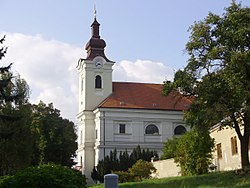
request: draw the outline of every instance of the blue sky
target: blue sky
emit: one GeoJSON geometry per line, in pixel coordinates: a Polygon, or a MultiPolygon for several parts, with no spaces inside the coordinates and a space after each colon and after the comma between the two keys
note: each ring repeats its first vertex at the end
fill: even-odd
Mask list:
{"type": "MultiPolygon", "coordinates": [[[[10,47],[5,61],[12,61],[16,63],[13,69],[26,79],[31,88],[31,102],[37,102],[42,99],[45,102],[53,102],[57,108],[61,110],[63,115],[72,120],[77,112],[78,86],[76,65],[79,58],[85,56],[85,52],[84,47],[90,37],[90,26],[93,21],[93,10],[94,4],[96,4],[97,14],[97,18],[101,26],[101,36],[106,42],[107,46],[105,52],[107,57],[117,63],[114,69],[114,80],[146,82],[162,82],[165,78],[169,79],[173,77],[173,69],[179,69],[184,67],[188,58],[184,51],[189,36],[188,29],[194,22],[204,19],[209,11],[221,15],[226,7],[230,6],[231,0],[177,0],[173,1],[163,0],[68,0],[0,0],[1,5],[0,18],[1,16],[0,29],[0,36],[7,34],[6,45],[10,47]],[[69,106],[75,110],[69,111],[69,106]],[[64,97],[59,99],[58,95],[64,97]]],[[[250,6],[250,0],[241,1],[243,6],[250,6]]]]}
{"type": "MultiPolygon", "coordinates": [[[[90,36],[90,25],[93,20],[93,8],[95,3],[97,8],[97,18],[101,25],[101,35],[107,42],[106,54],[115,61],[120,61],[124,59],[132,60],[141,59],[151,60],[161,62],[178,69],[184,66],[188,57],[183,53],[189,34],[187,30],[194,22],[205,18],[209,11],[219,14],[222,14],[224,7],[230,6],[231,0],[177,0],[173,1],[163,0],[92,0],[76,0],[72,1],[66,0],[44,0],[40,1],[36,0],[1,0],[1,22],[0,29],[9,32],[18,32],[31,35],[40,34],[46,39],[53,39],[71,44],[83,48],[90,36]]],[[[243,5],[250,4],[250,0],[242,1],[243,5]]]]}

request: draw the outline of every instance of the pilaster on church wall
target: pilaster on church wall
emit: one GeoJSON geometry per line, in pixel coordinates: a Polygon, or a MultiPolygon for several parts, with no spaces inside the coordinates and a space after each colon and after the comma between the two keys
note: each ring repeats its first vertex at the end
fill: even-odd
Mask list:
{"type": "Polygon", "coordinates": [[[100,144],[102,134],[101,130],[102,132],[102,127],[101,129],[103,122],[103,117],[101,116],[101,112],[99,111],[94,111],[95,120],[94,118],[95,126],[95,141],[96,139],[95,144],[96,147],[99,143],[100,144]]]}
{"type": "Polygon", "coordinates": [[[113,126],[114,119],[108,118],[106,116],[105,121],[105,136],[106,134],[105,139],[105,141],[110,142],[114,141],[114,137],[113,126]]]}
{"type": "Polygon", "coordinates": [[[172,121],[166,120],[168,121],[163,121],[162,124],[164,128],[162,130],[162,137],[163,141],[168,140],[166,139],[170,139],[172,138],[174,134],[173,123],[172,121]]]}
{"type": "Polygon", "coordinates": [[[140,120],[133,120],[132,123],[132,128],[133,132],[132,130],[133,136],[132,134],[133,138],[133,141],[136,142],[143,142],[144,140],[143,136],[144,132],[144,130],[142,130],[143,124],[144,123],[140,120]]]}
{"type": "Polygon", "coordinates": [[[82,117],[81,124],[82,125],[84,130],[85,130],[84,133],[84,140],[83,142],[85,145],[90,142],[93,143],[95,142],[95,130],[94,115],[92,111],[85,111],[82,117]]]}

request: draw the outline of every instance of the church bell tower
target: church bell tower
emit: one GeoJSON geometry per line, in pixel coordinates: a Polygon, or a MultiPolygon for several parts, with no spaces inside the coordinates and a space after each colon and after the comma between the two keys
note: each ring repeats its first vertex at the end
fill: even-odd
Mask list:
{"type": "Polygon", "coordinates": [[[87,110],[93,110],[106,98],[112,93],[112,67],[114,63],[108,59],[105,55],[104,50],[106,44],[104,40],[100,38],[99,31],[99,27],[100,25],[95,18],[91,26],[92,30],[92,35],[85,48],[87,52],[87,59],[80,59],[78,63],[79,79],[79,112],[87,110]]]}
{"type": "Polygon", "coordinates": [[[96,131],[95,122],[95,115],[93,111],[97,108],[99,104],[109,96],[112,92],[112,67],[114,63],[107,58],[104,52],[106,45],[105,41],[100,37],[99,30],[100,25],[97,20],[95,15],[94,21],[91,26],[91,37],[86,45],[85,49],[87,52],[87,57],[84,59],[79,59],[77,68],[79,75],[79,111],[77,116],[78,126],[78,148],[77,152],[78,164],[81,168],[83,173],[86,177],[91,179],[91,172],[95,164],[95,129],[96,131]]]}

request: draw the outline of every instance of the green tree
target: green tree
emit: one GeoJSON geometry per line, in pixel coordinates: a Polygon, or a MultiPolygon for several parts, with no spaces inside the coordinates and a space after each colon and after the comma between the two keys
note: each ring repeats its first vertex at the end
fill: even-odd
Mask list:
{"type": "Polygon", "coordinates": [[[230,5],[221,16],[211,13],[202,21],[196,22],[190,29],[191,35],[186,46],[187,51],[190,56],[187,66],[181,71],[177,73],[183,76],[176,79],[174,83],[168,83],[168,87],[177,88],[183,93],[195,96],[195,99],[185,116],[187,121],[190,125],[206,129],[218,123],[222,126],[231,126],[236,132],[240,141],[241,151],[241,164],[243,169],[249,166],[249,158],[248,149],[250,125],[250,7],[242,7],[234,1],[230,5]]]}
{"type": "Polygon", "coordinates": [[[179,140],[180,139],[175,137],[171,139],[169,139],[164,143],[163,154],[161,157],[161,159],[167,159],[174,158],[176,156],[177,146],[179,140]]]}
{"type": "Polygon", "coordinates": [[[125,171],[127,170],[130,165],[131,167],[131,163],[127,149],[125,152],[121,152],[119,158],[120,166],[119,171],[125,171]]]}
{"type": "MultiPolygon", "coordinates": [[[[108,174],[112,172],[113,171],[123,171],[121,172],[127,171],[131,167],[140,159],[144,160],[145,161],[151,161],[151,158],[154,157],[158,158],[158,155],[156,151],[150,151],[148,148],[145,152],[144,148],[142,151],[139,145],[137,147],[133,149],[132,153],[129,155],[127,151],[121,152],[119,158],[117,156],[117,152],[115,148],[115,150],[110,152],[110,155],[105,157],[103,160],[99,160],[97,167],[98,176],[98,180],[102,183],[104,179],[103,178],[105,174],[108,174]]],[[[93,173],[95,172],[93,171],[92,171],[93,173]]]]}
{"type": "Polygon", "coordinates": [[[177,148],[174,159],[175,159],[175,162],[179,164],[181,168],[181,171],[182,175],[192,175],[203,174],[208,172],[208,168],[211,162],[212,154],[211,154],[214,143],[207,131],[203,133],[200,133],[200,132],[196,130],[192,130],[192,131],[185,133],[179,140],[177,144],[177,148]]]}
{"type": "MultiPolygon", "coordinates": [[[[0,175],[13,174],[16,170],[24,168],[30,164],[30,157],[32,153],[32,149],[30,145],[32,142],[32,136],[30,130],[30,121],[31,111],[30,106],[28,102],[29,94],[29,88],[26,82],[18,76],[14,76],[10,70],[11,64],[6,67],[0,67],[0,175]]],[[[7,52],[7,47],[0,47],[0,60],[4,57],[7,52]]],[[[5,37],[0,40],[1,45],[5,38],[5,37]]]]}
{"type": "Polygon", "coordinates": [[[51,102],[48,106],[41,101],[38,105],[33,105],[32,110],[33,110],[32,117],[32,130],[35,140],[34,148],[33,161],[32,160],[33,165],[47,163],[51,162],[62,165],[67,166],[73,166],[72,157],[75,157],[75,152],[77,148],[76,139],[77,137],[74,128],[74,123],[66,119],[60,118],[60,111],[54,108],[51,102]]]}
{"type": "Polygon", "coordinates": [[[130,173],[134,176],[139,178],[139,180],[142,180],[143,178],[147,179],[150,178],[151,173],[156,172],[156,169],[151,162],[145,161],[141,159],[137,161],[132,167],[128,169],[129,173],[130,173]]]}
{"type": "MultiPolygon", "coordinates": [[[[15,121],[19,118],[11,114],[11,109],[18,109],[24,105],[28,103],[29,93],[29,88],[25,80],[21,79],[19,75],[15,77],[14,77],[12,72],[10,71],[12,64],[12,63],[7,66],[3,67],[0,67],[0,119],[6,121],[15,121]],[[5,114],[8,113],[10,114],[5,114]]],[[[3,46],[0,49],[0,61],[6,55],[7,51],[7,47],[3,46]]],[[[2,45],[5,40],[5,36],[1,39],[0,40],[0,44],[2,45]]]]}

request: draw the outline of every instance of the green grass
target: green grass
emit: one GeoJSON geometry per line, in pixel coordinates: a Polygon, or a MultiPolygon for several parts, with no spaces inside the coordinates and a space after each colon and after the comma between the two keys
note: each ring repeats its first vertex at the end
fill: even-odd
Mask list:
{"type": "MultiPolygon", "coordinates": [[[[235,173],[230,171],[231,172],[220,172],[212,173],[204,175],[197,176],[181,177],[175,177],[169,178],[155,179],[147,180],[140,182],[132,182],[119,184],[119,188],[226,188],[224,187],[233,188],[249,188],[250,186],[250,174],[242,175],[235,175],[235,173]]],[[[91,188],[103,188],[104,186],[102,183],[101,185],[95,186],[91,186],[91,188]]]]}

